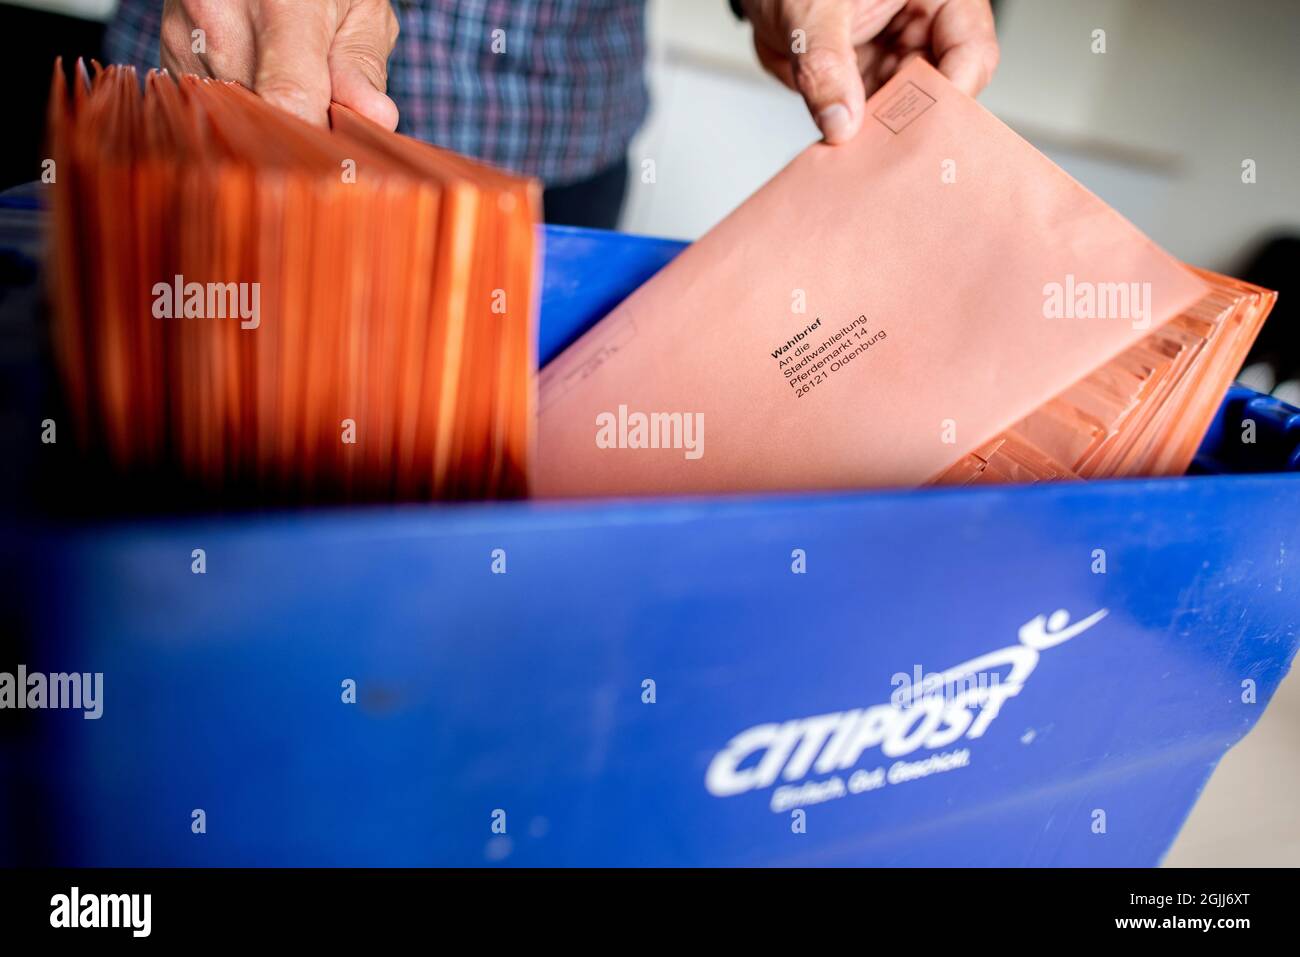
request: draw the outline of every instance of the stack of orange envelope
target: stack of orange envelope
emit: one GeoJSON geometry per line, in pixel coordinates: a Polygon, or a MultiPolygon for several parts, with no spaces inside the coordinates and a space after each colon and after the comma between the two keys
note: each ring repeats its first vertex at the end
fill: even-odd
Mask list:
{"type": "Polygon", "coordinates": [[[62,68],[55,71],[50,123],[55,178],[51,267],[54,347],[79,444],[118,475],[164,477],[227,496],[308,501],[501,497],[651,494],[1015,482],[1183,472],[1275,298],[1273,293],[1179,263],[918,58],[867,102],[867,125],[850,145],[814,145],[535,377],[534,335],[539,186],[381,129],[336,104],[329,131],[306,126],[235,85],[150,72],[142,90],[130,68],[76,69],[70,96],[62,68]]]}
{"type": "Polygon", "coordinates": [[[80,446],[117,474],[159,477],[224,495],[243,490],[254,500],[482,498],[526,494],[535,420],[534,265],[541,193],[536,182],[507,175],[379,128],[336,104],[330,130],[314,128],[265,104],[238,85],[151,72],[141,88],[132,68],[94,66],[93,77],[78,63],[69,97],[64,71],[56,66],[49,126],[55,173],[51,262],[54,348],[80,446]]]}
{"type": "Polygon", "coordinates": [[[1187,469],[1229,383],[1235,375],[1277,296],[1273,292],[1207,271],[1196,271],[1211,289],[1204,298],[1110,362],[1048,402],[983,447],[958,461],[934,480],[935,484],[971,484],[1148,475],[1180,475],[1187,469]]]}
{"type": "Polygon", "coordinates": [[[1274,293],[1182,265],[920,59],[914,59],[868,101],[865,127],[849,145],[812,145],[708,234],[690,247],[541,372],[537,491],[552,496],[853,488],[1175,474],[1186,469],[1226,388],[1274,302],[1274,293]]]}

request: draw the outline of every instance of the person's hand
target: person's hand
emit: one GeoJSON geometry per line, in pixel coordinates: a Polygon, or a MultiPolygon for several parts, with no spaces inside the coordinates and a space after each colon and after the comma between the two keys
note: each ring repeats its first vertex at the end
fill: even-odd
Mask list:
{"type": "Polygon", "coordinates": [[[161,32],[161,65],[174,75],[189,73],[236,81],[252,89],[269,102],[312,123],[324,126],[331,98],[391,130],[397,127],[398,113],[395,103],[386,95],[387,61],[398,36],[398,22],[388,0],[166,0],[161,32]],[[195,43],[194,30],[202,30],[201,43],[195,43]]]}
{"type": "Polygon", "coordinates": [[[862,125],[864,99],[887,81],[913,55],[923,55],[959,88],[973,97],[989,82],[998,62],[999,52],[989,0],[741,0],[742,8],[753,26],[754,43],[760,64],[784,83],[801,94],[827,143],[842,143],[852,139],[862,125]]]}

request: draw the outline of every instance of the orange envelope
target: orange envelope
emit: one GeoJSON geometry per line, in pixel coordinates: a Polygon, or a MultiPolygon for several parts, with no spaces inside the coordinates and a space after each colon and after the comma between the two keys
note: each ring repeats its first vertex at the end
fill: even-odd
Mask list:
{"type": "Polygon", "coordinates": [[[536,494],[544,496],[818,489],[919,485],[998,434],[1203,297],[1208,287],[1128,222],[918,58],[867,101],[868,119],[856,140],[842,147],[814,144],[541,372],[536,494]]]}

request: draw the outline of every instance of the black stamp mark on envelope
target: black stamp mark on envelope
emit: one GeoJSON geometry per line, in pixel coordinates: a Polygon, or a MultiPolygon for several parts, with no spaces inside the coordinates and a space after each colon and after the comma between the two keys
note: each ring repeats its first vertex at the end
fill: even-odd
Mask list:
{"type": "Polygon", "coordinates": [[[899,133],[937,101],[924,91],[908,80],[901,89],[873,114],[885,127],[895,134],[899,133]]]}

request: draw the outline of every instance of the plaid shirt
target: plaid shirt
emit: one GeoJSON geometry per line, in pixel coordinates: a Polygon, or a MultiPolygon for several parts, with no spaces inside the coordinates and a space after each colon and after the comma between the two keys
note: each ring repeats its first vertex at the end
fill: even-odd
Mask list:
{"type": "MultiPolygon", "coordinates": [[[[621,160],[648,107],[644,75],[644,0],[399,0],[394,4],[402,29],[389,63],[389,92],[399,107],[401,132],[514,171],[535,175],[549,185],[562,185],[585,179],[621,160]],[[506,45],[503,53],[493,52],[494,37],[506,45]]],[[[145,68],[158,65],[162,0],[123,0],[104,40],[109,61],[145,68]]]]}

